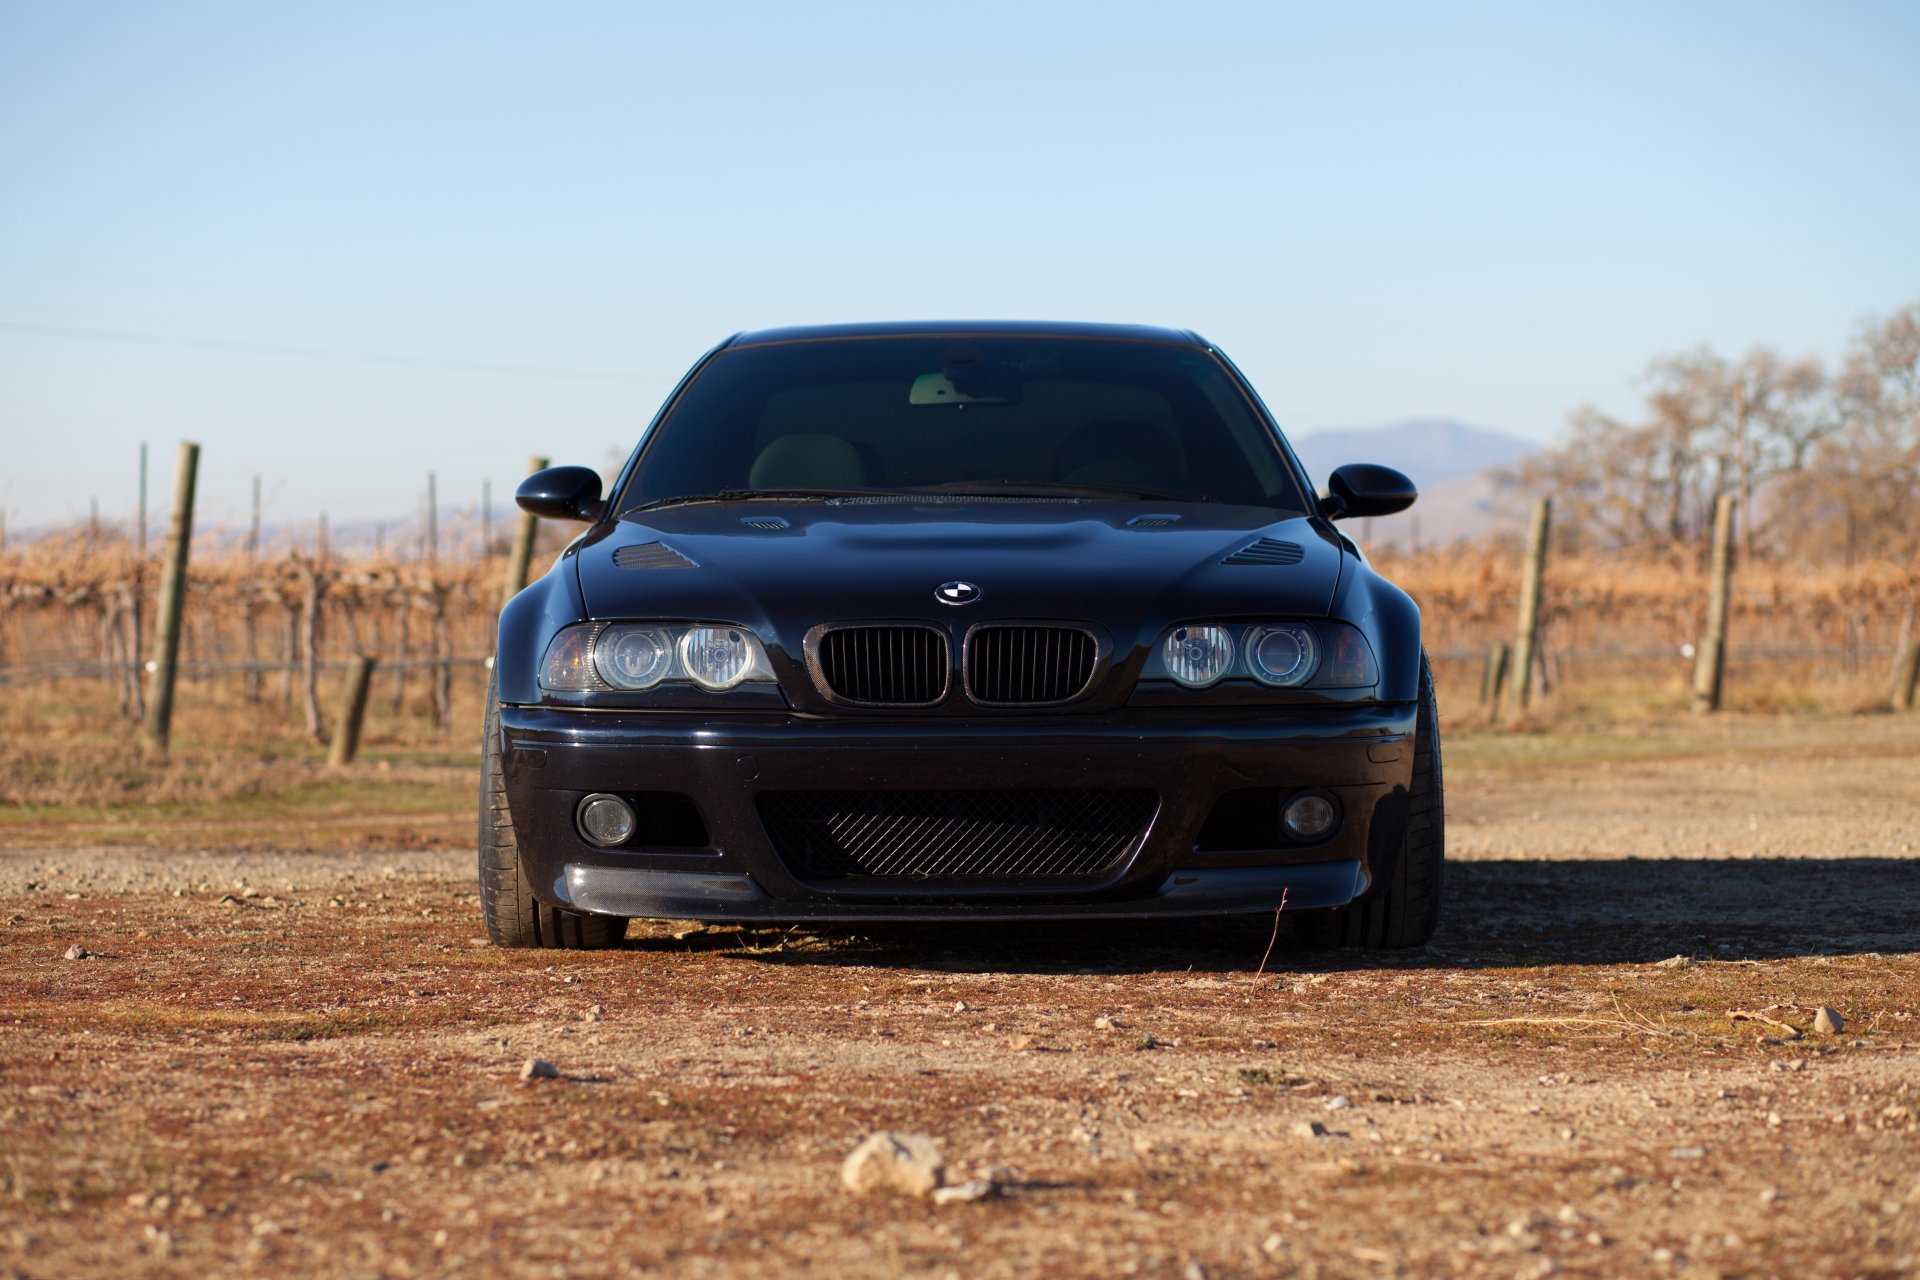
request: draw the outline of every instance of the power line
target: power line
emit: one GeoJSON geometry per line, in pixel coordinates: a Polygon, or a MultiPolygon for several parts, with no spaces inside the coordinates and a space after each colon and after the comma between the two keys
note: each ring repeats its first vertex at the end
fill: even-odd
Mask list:
{"type": "Polygon", "coordinates": [[[152,333],[59,326],[0,319],[0,331],[138,346],[181,348],[224,353],[502,375],[632,383],[660,383],[671,378],[659,374],[427,357],[416,357],[230,339],[184,337],[152,333]]]}

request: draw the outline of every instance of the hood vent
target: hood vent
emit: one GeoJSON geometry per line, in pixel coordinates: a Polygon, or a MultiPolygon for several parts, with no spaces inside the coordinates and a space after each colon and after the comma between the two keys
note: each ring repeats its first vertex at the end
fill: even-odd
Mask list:
{"type": "Polygon", "coordinates": [[[650,542],[620,547],[614,550],[612,558],[616,567],[626,569],[686,569],[698,567],[696,562],[661,542],[650,542]]]}
{"type": "Polygon", "coordinates": [[[1224,559],[1221,563],[1228,565],[1292,565],[1300,563],[1304,557],[1304,550],[1298,543],[1268,538],[1261,538],[1224,559]]]}
{"type": "Polygon", "coordinates": [[[739,523],[746,527],[758,530],[769,531],[782,531],[790,528],[790,524],[785,518],[775,515],[742,517],[739,523]]]}
{"type": "Polygon", "coordinates": [[[1126,521],[1127,527],[1138,529],[1160,528],[1176,524],[1182,518],[1177,514],[1148,513],[1136,516],[1126,521]]]}

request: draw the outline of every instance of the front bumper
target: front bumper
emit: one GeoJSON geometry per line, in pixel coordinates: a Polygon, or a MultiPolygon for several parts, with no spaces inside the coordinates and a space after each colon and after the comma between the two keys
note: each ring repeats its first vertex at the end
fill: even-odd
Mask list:
{"type": "Polygon", "coordinates": [[[623,916],[734,921],[978,920],[1211,915],[1301,909],[1343,906],[1388,872],[1400,846],[1411,770],[1415,709],[1411,704],[1127,713],[1112,716],[922,721],[900,718],[588,711],[502,706],[502,755],[508,797],[524,870],[537,897],[576,910],[623,916]],[[760,821],[756,797],[770,791],[1020,790],[1135,787],[1154,791],[1160,803],[1142,838],[1098,883],[863,883],[855,879],[811,884],[792,873],[760,821]],[[1220,797],[1244,789],[1318,787],[1337,798],[1343,818],[1336,832],[1319,844],[1199,851],[1195,840],[1220,797]],[[677,792],[694,802],[711,838],[705,849],[592,846],[578,834],[574,816],[581,797],[594,792],[677,792]]]}

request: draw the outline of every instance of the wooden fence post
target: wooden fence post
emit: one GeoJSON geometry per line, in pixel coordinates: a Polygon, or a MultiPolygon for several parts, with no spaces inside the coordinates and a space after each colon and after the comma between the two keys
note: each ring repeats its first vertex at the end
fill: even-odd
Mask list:
{"type": "Polygon", "coordinates": [[[376,663],[373,657],[358,653],[351,661],[342,693],[339,714],[334,728],[329,755],[329,767],[336,769],[344,768],[352,762],[357,752],[367,705],[371,679],[376,663]]]}
{"type": "Polygon", "coordinates": [[[1893,711],[1903,712],[1913,709],[1917,684],[1920,680],[1920,639],[1908,642],[1897,656],[1891,703],[1893,711]]]}
{"type": "Polygon", "coordinates": [[[199,444],[183,441],[180,446],[170,524],[167,557],[163,570],[154,663],[151,673],[144,725],[145,748],[153,754],[164,754],[168,750],[192,527],[199,444]]]}
{"type": "Polygon", "coordinates": [[[1537,641],[1540,594],[1549,537],[1552,502],[1551,498],[1541,498],[1535,504],[1531,520],[1527,556],[1522,585],[1515,655],[1509,685],[1513,692],[1513,710],[1523,713],[1529,706],[1537,641]]]}
{"type": "Polygon", "coordinates": [[[1509,646],[1503,641],[1494,641],[1489,645],[1486,655],[1480,697],[1480,705],[1491,710],[1497,707],[1509,660],[1509,646]]]}
{"type": "Polygon", "coordinates": [[[1699,714],[1718,712],[1722,698],[1734,521],[1736,502],[1734,495],[1722,495],[1716,500],[1711,559],[1707,630],[1697,652],[1692,710],[1699,714]]]}
{"type": "MultiPolygon", "coordinates": [[[[523,511],[520,516],[516,539],[508,569],[508,574],[501,602],[502,608],[526,586],[537,528],[538,520],[532,513],[523,511]]],[[[529,460],[529,475],[547,468],[549,461],[546,457],[535,456],[529,460]]]]}

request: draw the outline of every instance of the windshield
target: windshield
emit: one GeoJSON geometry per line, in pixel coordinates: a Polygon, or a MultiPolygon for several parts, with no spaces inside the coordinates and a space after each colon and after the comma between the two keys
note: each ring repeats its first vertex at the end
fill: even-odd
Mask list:
{"type": "Polygon", "coordinates": [[[907,491],[1161,498],[1267,506],[1302,514],[1305,500],[1267,426],[1221,361],[1203,349],[1161,343],[1049,338],[933,338],[797,341],[721,351],[703,368],[653,432],[617,506],[623,512],[658,502],[707,496],[907,491]]]}

